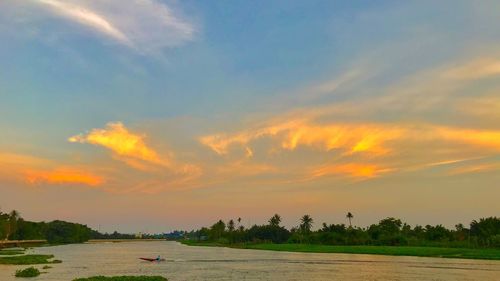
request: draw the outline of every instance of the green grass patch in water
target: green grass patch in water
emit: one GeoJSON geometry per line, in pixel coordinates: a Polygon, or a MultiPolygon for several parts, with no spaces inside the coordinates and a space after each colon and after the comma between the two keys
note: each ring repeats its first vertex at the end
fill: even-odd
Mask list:
{"type": "Polygon", "coordinates": [[[0,256],[5,255],[17,255],[24,254],[24,251],[20,250],[0,250],[0,256]]]}
{"type": "Polygon", "coordinates": [[[15,277],[35,277],[40,275],[40,271],[37,269],[33,267],[31,267],[21,270],[17,270],[15,274],[15,277]]]}
{"type": "Polygon", "coordinates": [[[16,256],[0,257],[0,264],[22,265],[38,264],[42,264],[61,263],[61,261],[60,260],[56,260],[50,261],[55,257],[52,255],[25,255],[21,256],[16,256]]]}

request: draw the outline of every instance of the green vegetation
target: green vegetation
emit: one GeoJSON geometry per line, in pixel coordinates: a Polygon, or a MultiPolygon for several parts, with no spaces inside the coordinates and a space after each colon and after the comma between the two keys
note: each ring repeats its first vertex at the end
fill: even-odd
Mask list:
{"type": "Polygon", "coordinates": [[[0,264],[24,265],[35,264],[42,264],[61,263],[61,261],[57,260],[49,261],[55,256],[51,255],[24,255],[22,256],[18,256],[0,257],[0,264]]]}
{"type": "Polygon", "coordinates": [[[389,246],[339,246],[321,245],[299,244],[246,244],[243,248],[279,251],[302,252],[331,253],[369,254],[384,255],[409,256],[434,257],[457,258],[480,259],[500,260],[500,249],[478,249],[456,248],[428,247],[389,246]]]}
{"type": "Polygon", "coordinates": [[[454,258],[500,260],[500,249],[489,249],[479,248],[475,249],[463,248],[425,247],[397,246],[338,246],[314,244],[293,244],[289,243],[283,244],[276,244],[272,243],[258,244],[247,243],[241,244],[223,244],[212,242],[208,242],[185,240],[181,243],[191,246],[205,246],[216,247],[225,246],[233,248],[265,250],[277,251],[296,252],[327,253],[369,254],[380,255],[409,256],[432,257],[454,258]]]}
{"type": "Polygon", "coordinates": [[[0,212],[0,240],[4,239],[9,240],[46,240],[52,244],[77,243],[85,242],[91,238],[93,230],[85,225],[56,220],[51,222],[32,222],[24,220],[17,211],[14,210],[9,213],[4,213],[0,212]]]}
{"type": "Polygon", "coordinates": [[[118,276],[112,277],[98,276],[94,276],[96,277],[82,278],[72,280],[74,281],[167,281],[167,279],[163,277],[159,276],[118,276]]]}
{"type": "Polygon", "coordinates": [[[24,251],[20,250],[0,250],[0,256],[5,255],[17,255],[24,254],[24,251]]]}
{"type": "MultiPolygon", "coordinates": [[[[88,241],[90,239],[136,239],[135,235],[131,234],[122,234],[115,231],[111,234],[103,233],[93,230],[85,225],[57,220],[50,222],[33,222],[24,220],[16,210],[9,213],[4,213],[0,212],[0,240],[46,240],[51,244],[59,244],[80,243],[88,241]]],[[[146,236],[142,238],[157,238],[152,236],[146,236]]]]}
{"type": "Polygon", "coordinates": [[[31,267],[21,270],[17,270],[15,274],[16,277],[35,277],[40,275],[40,271],[37,269],[33,267],[31,267]]]}
{"type": "Polygon", "coordinates": [[[349,226],[342,224],[329,224],[323,223],[320,229],[313,231],[314,220],[311,216],[305,215],[299,220],[299,225],[289,230],[280,225],[281,217],[277,214],[270,218],[267,225],[255,225],[247,229],[242,226],[240,217],[237,226],[232,219],[226,224],[221,219],[209,228],[205,227],[187,234],[188,239],[182,242],[188,245],[213,246],[225,246],[239,248],[285,251],[306,252],[351,253],[444,257],[490,259],[500,259],[500,218],[492,217],[472,221],[468,229],[463,224],[457,224],[453,230],[448,229],[441,225],[433,226],[429,225],[412,227],[398,219],[389,217],[365,228],[352,226],[353,214],[348,211],[346,218],[349,222],[349,226]]]}

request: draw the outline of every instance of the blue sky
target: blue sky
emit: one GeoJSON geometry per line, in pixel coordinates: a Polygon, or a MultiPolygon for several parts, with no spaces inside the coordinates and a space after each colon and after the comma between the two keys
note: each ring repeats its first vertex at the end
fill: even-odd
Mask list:
{"type": "Polygon", "coordinates": [[[500,97],[498,93],[500,69],[498,4],[493,1],[222,1],[213,2],[142,0],[124,5],[122,1],[95,1],[31,0],[0,3],[0,131],[0,168],[1,208],[18,208],[26,218],[45,220],[59,218],[109,226],[109,230],[136,231],[196,227],[218,218],[245,217],[250,222],[263,222],[277,211],[291,227],[302,213],[309,213],[319,221],[342,221],[346,210],[356,213],[362,226],[385,216],[399,216],[413,223],[456,223],[499,213],[500,209],[492,200],[500,195],[497,186],[500,163],[500,97]],[[153,206],[156,214],[144,221],[144,206],[153,206]],[[89,203],[99,207],[89,213],[89,203]]]}

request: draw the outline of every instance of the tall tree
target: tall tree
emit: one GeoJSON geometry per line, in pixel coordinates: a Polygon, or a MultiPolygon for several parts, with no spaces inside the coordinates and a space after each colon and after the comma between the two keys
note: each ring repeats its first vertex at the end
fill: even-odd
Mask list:
{"type": "Polygon", "coordinates": [[[8,229],[6,237],[6,238],[8,241],[12,234],[14,234],[17,229],[17,226],[20,215],[18,211],[14,210],[12,210],[9,214],[8,229]]]}
{"type": "Polygon", "coordinates": [[[276,214],[274,216],[270,218],[268,222],[269,222],[269,225],[278,227],[281,222],[281,218],[280,215],[276,214]]]}
{"type": "Polygon", "coordinates": [[[301,223],[300,227],[305,233],[309,233],[311,230],[313,222],[314,222],[311,216],[307,215],[304,215],[301,219],[301,223]]]}
{"type": "Polygon", "coordinates": [[[235,230],[235,223],[233,219],[231,219],[228,223],[228,225],[227,226],[229,231],[231,232],[235,230]]]}
{"type": "Polygon", "coordinates": [[[352,227],[352,225],[351,221],[354,216],[353,215],[351,212],[348,212],[346,216],[347,219],[348,217],[349,222],[349,226],[352,227]]]}

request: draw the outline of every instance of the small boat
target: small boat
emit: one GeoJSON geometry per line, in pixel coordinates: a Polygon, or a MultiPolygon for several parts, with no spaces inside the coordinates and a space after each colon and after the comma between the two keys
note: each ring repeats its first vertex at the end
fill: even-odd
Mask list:
{"type": "Polygon", "coordinates": [[[161,256],[156,257],[158,258],[146,258],[140,257],[139,259],[146,261],[152,262],[157,261],[164,261],[166,260],[159,257],[161,256]]]}

